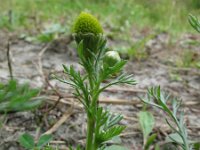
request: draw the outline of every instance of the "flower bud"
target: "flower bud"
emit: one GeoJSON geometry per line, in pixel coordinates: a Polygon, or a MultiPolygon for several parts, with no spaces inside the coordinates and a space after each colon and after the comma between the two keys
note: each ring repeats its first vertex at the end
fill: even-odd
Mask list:
{"type": "Polygon", "coordinates": [[[85,12],[81,12],[79,16],[77,18],[74,24],[73,28],[73,32],[78,34],[79,33],[85,34],[86,33],[91,33],[96,34],[103,33],[103,31],[102,27],[99,22],[94,16],[90,14],[85,12]]]}
{"type": "Polygon", "coordinates": [[[99,51],[99,49],[105,45],[106,41],[105,37],[103,35],[103,31],[102,27],[99,22],[95,17],[88,13],[82,12],[77,18],[75,21],[73,28],[74,35],[76,43],[79,44],[82,40],[83,44],[83,54],[86,59],[94,60],[93,56],[96,55],[99,51]]]}
{"type": "Polygon", "coordinates": [[[118,53],[119,52],[113,51],[108,51],[107,53],[106,51],[104,58],[103,57],[103,62],[104,66],[108,66],[111,67],[115,66],[115,64],[121,61],[121,59],[118,53]]]}

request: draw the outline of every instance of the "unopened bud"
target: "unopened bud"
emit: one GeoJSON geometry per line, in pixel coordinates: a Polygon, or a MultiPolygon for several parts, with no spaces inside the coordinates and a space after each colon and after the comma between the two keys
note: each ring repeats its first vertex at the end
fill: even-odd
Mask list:
{"type": "Polygon", "coordinates": [[[118,53],[119,52],[113,51],[108,51],[109,52],[106,52],[104,57],[103,60],[104,67],[106,65],[110,67],[116,66],[114,65],[122,60],[121,59],[118,53]]]}

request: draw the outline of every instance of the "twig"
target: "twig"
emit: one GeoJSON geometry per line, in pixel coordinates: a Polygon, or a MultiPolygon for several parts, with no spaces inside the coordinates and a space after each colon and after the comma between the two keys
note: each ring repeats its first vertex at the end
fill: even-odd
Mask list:
{"type": "Polygon", "coordinates": [[[61,120],[58,120],[56,124],[54,124],[52,128],[51,128],[46,132],[43,134],[51,134],[57,130],[71,115],[73,112],[74,104],[71,105],[71,106],[64,114],[60,119],[61,120]]]}
{"type": "MultiPolygon", "coordinates": [[[[73,105],[72,104],[73,99],[71,98],[69,98],[65,99],[67,98],[62,98],[62,100],[61,98],[59,102],[63,104],[69,105],[73,105]]],[[[82,109],[83,107],[84,106],[80,105],[81,104],[77,102],[73,102],[74,104],[74,108],[78,109],[82,109]]],[[[50,96],[52,97],[47,97],[47,100],[53,101],[57,101],[58,97],[56,96],[50,96]]]]}
{"type": "Polygon", "coordinates": [[[41,129],[39,126],[36,131],[35,137],[35,141],[38,141],[41,129]]]}
{"type": "Polygon", "coordinates": [[[49,109],[48,108],[48,112],[49,112],[55,108],[57,108],[55,107],[59,104],[60,100],[64,97],[59,93],[59,91],[53,87],[53,84],[52,86],[48,79],[49,78],[45,77],[45,80],[49,87],[50,85],[51,88],[55,93],[58,97],[58,98],[54,105],[49,109]]]}
{"type": "Polygon", "coordinates": [[[7,56],[8,66],[9,70],[10,78],[13,79],[13,75],[12,66],[10,55],[10,39],[8,39],[7,48],[7,56]]]}
{"type": "Polygon", "coordinates": [[[126,132],[128,133],[123,133],[118,136],[123,137],[129,136],[138,135],[140,133],[138,132],[126,132]]]}
{"type": "MultiPolygon", "coordinates": [[[[139,93],[146,93],[146,90],[142,89],[133,88],[123,87],[110,87],[104,90],[107,92],[124,92],[139,93]]],[[[62,86],[61,92],[62,90],[63,92],[67,90],[72,90],[72,88],[68,86],[68,87],[63,88],[62,86]]],[[[59,71],[59,74],[61,72],[62,74],[62,71],[59,71]]]]}
{"type": "MultiPolygon", "coordinates": [[[[120,99],[116,99],[106,98],[104,97],[99,99],[99,103],[105,104],[105,103],[109,104],[108,103],[115,105],[133,105],[142,104],[140,101],[135,99],[136,100],[130,100],[120,99]]],[[[72,96],[69,97],[62,98],[61,97],[60,102],[68,105],[71,105],[72,102],[70,102],[75,100],[75,97],[71,98],[72,96]]],[[[59,97],[55,96],[51,96],[47,98],[49,99],[47,100],[57,101],[57,98],[59,97]]],[[[75,106],[79,107],[77,108],[82,108],[82,106],[77,104],[79,104],[77,101],[77,103],[75,106]]]]}
{"type": "Polygon", "coordinates": [[[8,17],[9,23],[12,27],[13,21],[13,13],[12,8],[13,10],[13,5],[12,0],[9,1],[9,7],[10,5],[9,9],[10,8],[8,11],[8,17]]]}
{"type": "Polygon", "coordinates": [[[118,87],[114,87],[116,88],[108,88],[104,90],[107,91],[114,91],[112,92],[120,91],[127,92],[140,93],[146,93],[146,90],[133,88],[122,87],[124,88],[118,87]]]}
{"type": "Polygon", "coordinates": [[[12,21],[13,23],[12,19],[13,21],[12,16],[12,11],[11,8],[8,12],[8,16],[10,25],[12,25],[12,21]]]}
{"type": "Polygon", "coordinates": [[[64,141],[50,141],[50,144],[64,144],[65,146],[66,142],[64,141]]]}
{"type": "Polygon", "coordinates": [[[133,105],[142,104],[141,101],[135,99],[133,100],[118,99],[113,99],[107,98],[103,97],[105,98],[100,98],[99,101],[101,103],[107,104],[110,103],[108,104],[121,105],[133,105]]]}
{"type": "Polygon", "coordinates": [[[38,55],[38,65],[36,65],[36,69],[37,68],[39,73],[42,77],[44,82],[45,82],[45,77],[43,72],[42,61],[42,57],[45,52],[48,48],[50,44],[51,43],[49,43],[45,45],[41,50],[38,55]]]}
{"type": "MultiPolygon", "coordinates": [[[[104,103],[108,104],[109,103],[115,105],[135,105],[142,104],[140,100],[138,99],[126,100],[128,99],[115,99],[103,97],[102,96],[99,100],[99,103],[106,104],[104,103]]],[[[67,96],[66,94],[65,96],[62,96],[65,98],[61,98],[60,101],[60,102],[64,104],[71,105],[72,102],[70,102],[75,100],[75,97],[71,95],[67,96]]],[[[199,102],[198,102],[192,101],[194,102],[188,102],[182,103],[182,106],[194,106],[200,104],[199,102]]],[[[57,101],[58,97],[56,96],[50,96],[46,99],[53,101],[57,101]]],[[[77,102],[76,106],[79,108],[82,108],[82,106],[77,102]]]]}

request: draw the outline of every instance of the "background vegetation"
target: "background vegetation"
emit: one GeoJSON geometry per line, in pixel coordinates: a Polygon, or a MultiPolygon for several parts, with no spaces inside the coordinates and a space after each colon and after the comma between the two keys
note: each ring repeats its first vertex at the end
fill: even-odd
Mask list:
{"type": "Polygon", "coordinates": [[[3,1],[5,0],[0,0],[1,3],[0,8],[0,28],[7,28],[11,30],[21,28],[28,29],[32,29],[39,28],[44,25],[48,23],[58,23],[62,26],[68,29],[69,33],[72,20],[82,11],[88,11],[93,13],[97,15],[104,26],[112,31],[120,31],[127,34],[131,32],[132,25],[139,29],[148,28],[152,28],[158,31],[169,31],[175,34],[186,31],[192,32],[190,25],[186,23],[187,18],[189,13],[199,15],[200,9],[200,0],[133,0],[126,0],[122,1],[116,0],[62,0],[12,0],[3,1]],[[9,17],[9,13],[11,14],[10,19],[9,17]]]}

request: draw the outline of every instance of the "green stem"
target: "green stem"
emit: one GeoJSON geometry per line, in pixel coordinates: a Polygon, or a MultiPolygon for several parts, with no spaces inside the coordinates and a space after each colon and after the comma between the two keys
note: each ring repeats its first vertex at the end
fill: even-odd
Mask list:
{"type": "MultiPolygon", "coordinates": [[[[100,131],[99,130],[97,126],[96,128],[96,121],[94,125],[95,130],[93,131],[94,133],[94,137],[93,146],[92,150],[97,150],[98,148],[97,137],[96,137],[98,133],[96,133],[100,131]]],[[[96,114],[98,106],[97,102],[98,100],[98,95],[95,94],[93,99],[92,102],[92,106],[94,109],[94,113],[96,114]]]]}
{"type": "Polygon", "coordinates": [[[94,85],[92,76],[89,72],[88,75],[89,73],[89,78],[88,76],[89,80],[90,88],[91,92],[93,92],[94,85]]]}
{"type": "Polygon", "coordinates": [[[93,150],[92,146],[93,148],[93,140],[94,142],[93,138],[94,132],[94,127],[95,123],[91,115],[91,113],[90,115],[88,111],[87,119],[88,117],[87,126],[87,133],[86,146],[86,150],[93,150]]]}
{"type": "Polygon", "coordinates": [[[99,128],[100,127],[96,126],[94,138],[93,149],[93,150],[97,150],[99,145],[98,146],[97,140],[97,136],[99,133],[99,128]]]}
{"type": "MultiPolygon", "coordinates": [[[[86,150],[93,150],[94,132],[94,129],[95,123],[93,118],[90,112],[89,111],[88,109],[87,118],[87,131],[86,146],[86,150]]],[[[88,71],[89,76],[89,80],[90,88],[91,95],[92,99],[91,97],[90,109],[93,108],[92,104],[93,96],[92,98],[93,94],[93,83],[92,76],[88,71]]]]}
{"type": "Polygon", "coordinates": [[[98,148],[98,146],[96,142],[94,140],[93,149],[93,150],[97,150],[98,148]]]}
{"type": "Polygon", "coordinates": [[[178,122],[177,121],[179,130],[182,134],[182,136],[181,136],[184,144],[183,144],[185,148],[185,150],[189,150],[189,147],[188,140],[185,136],[184,132],[180,126],[178,122]]]}
{"type": "Polygon", "coordinates": [[[183,144],[185,148],[185,150],[189,150],[189,145],[187,141],[188,141],[186,137],[185,136],[184,132],[179,124],[178,120],[176,118],[171,112],[170,110],[169,113],[176,124],[178,128],[180,133],[181,133],[181,137],[183,141],[183,144]]]}
{"type": "MultiPolygon", "coordinates": [[[[86,150],[97,150],[98,146],[98,143],[97,145],[96,141],[95,124],[96,126],[95,118],[89,113],[91,112],[88,112],[87,117],[88,121],[87,122],[87,137],[86,146],[86,150]]],[[[88,72],[88,76],[90,87],[90,91],[91,99],[90,108],[92,111],[93,115],[95,115],[97,110],[98,105],[97,104],[98,96],[98,95],[100,95],[95,92],[99,91],[99,87],[100,83],[99,83],[95,85],[94,79],[92,74],[90,73],[92,72],[88,72]]]]}

